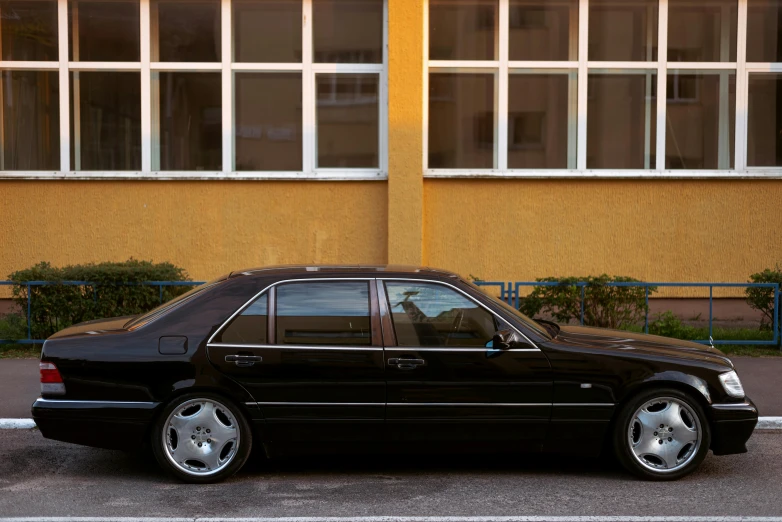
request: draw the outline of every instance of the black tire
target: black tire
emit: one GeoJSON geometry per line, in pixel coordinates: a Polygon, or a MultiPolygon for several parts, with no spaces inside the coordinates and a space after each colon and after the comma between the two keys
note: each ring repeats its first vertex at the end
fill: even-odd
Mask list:
{"type": "MultiPolygon", "coordinates": [[[[640,478],[647,480],[660,481],[676,480],[692,472],[700,466],[709,451],[711,436],[709,422],[702,407],[694,397],[677,389],[669,388],[657,388],[644,391],[634,396],[623,405],[618,414],[614,426],[612,437],[615,455],[624,468],[640,478]],[[641,457],[636,457],[631,440],[631,421],[636,427],[633,434],[637,433],[638,426],[633,419],[636,412],[645,404],[656,399],[674,399],[682,402],[697,416],[697,426],[701,434],[700,445],[687,457],[682,459],[681,467],[673,466],[671,470],[657,469],[649,469],[656,464],[653,460],[644,459],[648,465],[641,464],[641,457]]],[[[660,459],[661,465],[665,465],[664,460],[660,459]]],[[[686,418],[690,413],[685,412],[686,418]]],[[[684,447],[683,452],[688,451],[684,447]]]]}
{"type": "MultiPolygon", "coordinates": [[[[151,430],[150,439],[153,453],[159,465],[170,474],[184,482],[201,484],[219,482],[233,475],[241,469],[247,460],[251,452],[253,435],[250,425],[241,409],[232,402],[221,396],[213,393],[202,392],[182,395],[169,403],[158,416],[151,430]],[[179,409],[191,401],[202,401],[211,401],[217,404],[229,412],[231,416],[222,415],[220,422],[234,428],[238,434],[238,441],[235,448],[228,448],[228,456],[232,455],[232,459],[216,471],[206,470],[199,471],[195,468],[189,471],[174,463],[169,455],[170,436],[168,440],[165,426],[173,412],[179,409]]],[[[182,437],[189,443],[188,437],[182,437]]],[[[201,442],[206,445],[206,440],[201,442]]]]}

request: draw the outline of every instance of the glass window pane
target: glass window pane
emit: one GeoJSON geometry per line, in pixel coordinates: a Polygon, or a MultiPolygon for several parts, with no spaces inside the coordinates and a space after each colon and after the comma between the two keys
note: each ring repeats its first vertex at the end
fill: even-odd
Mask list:
{"type": "Polygon", "coordinates": [[[159,112],[156,116],[159,131],[159,170],[222,170],[222,118],[221,73],[161,72],[153,74],[153,98],[156,92],[159,98],[159,112]]]}
{"type": "Polygon", "coordinates": [[[71,46],[69,53],[71,61],[127,61],[138,62],[140,58],[140,10],[138,0],[105,0],[95,1],[69,0],[69,27],[71,46]]]}
{"type": "Polygon", "coordinates": [[[656,127],[656,99],[651,95],[657,80],[656,72],[640,72],[636,74],[590,74],[588,82],[587,157],[587,169],[649,169],[655,167],[656,127]]]}
{"type": "Polygon", "coordinates": [[[450,288],[439,284],[399,282],[386,282],[385,286],[398,346],[409,347],[486,347],[492,341],[496,328],[494,316],[475,302],[450,288]]]}
{"type": "Polygon", "coordinates": [[[755,167],[782,167],[782,74],[764,73],[762,74],[749,74],[748,95],[749,99],[748,122],[748,165],[755,167]]]}
{"type": "Polygon", "coordinates": [[[738,11],[737,0],[710,0],[694,2],[690,0],[669,0],[668,49],[668,62],[735,62],[737,53],[737,25],[738,11]]]}
{"type": "Polygon", "coordinates": [[[302,171],[302,73],[237,73],[235,77],[236,89],[235,111],[236,171],[302,171]]]}
{"type": "Polygon", "coordinates": [[[255,301],[238,315],[215,337],[214,342],[232,344],[267,344],[268,340],[267,332],[268,322],[268,297],[266,293],[255,301]]]}
{"type": "Polygon", "coordinates": [[[152,44],[152,61],[169,62],[214,62],[221,61],[221,13],[219,0],[182,1],[178,0],[154,0],[151,6],[153,19],[157,18],[157,46],[152,44]]]}
{"type": "Polygon", "coordinates": [[[508,167],[514,169],[558,169],[575,168],[576,155],[577,109],[577,72],[566,74],[511,74],[509,78],[508,153],[508,167]]]}
{"type": "Polygon", "coordinates": [[[233,0],[234,61],[247,62],[302,63],[302,0],[233,0]]]}
{"type": "Polygon", "coordinates": [[[492,60],[497,59],[498,0],[429,0],[429,60],[492,60]]]}
{"type": "Polygon", "coordinates": [[[315,282],[283,284],[277,287],[276,310],[276,343],[281,344],[312,345],[371,345],[371,337],[368,282],[315,282]]]}
{"type": "Polygon", "coordinates": [[[316,63],[382,63],[383,23],[383,0],[318,0],[313,2],[313,58],[316,63]]]}
{"type": "Polygon", "coordinates": [[[379,74],[318,74],[316,78],[317,84],[317,133],[318,167],[325,168],[351,167],[356,168],[377,168],[379,164],[378,152],[379,142],[379,107],[378,100],[379,74]]]}
{"type": "Polygon", "coordinates": [[[0,170],[60,170],[59,92],[58,71],[2,71],[2,121],[3,129],[2,152],[0,170]]]}
{"type": "Polygon", "coordinates": [[[747,61],[752,62],[782,62],[782,0],[748,0],[747,61]]]}
{"type": "Polygon", "coordinates": [[[657,0],[636,0],[631,2],[626,0],[589,0],[589,39],[588,54],[589,60],[600,61],[657,61],[658,14],[659,8],[657,0]]]}
{"type": "Polygon", "coordinates": [[[129,72],[99,71],[97,72],[71,72],[71,131],[72,135],[71,160],[74,170],[141,170],[141,141],[140,72],[129,72]]]}
{"type": "Polygon", "coordinates": [[[509,13],[509,52],[510,60],[558,61],[578,59],[578,0],[510,0],[509,13]]]}
{"type": "Polygon", "coordinates": [[[666,169],[732,169],[735,137],[736,74],[732,72],[726,71],[722,73],[698,73],[691,71],[669,70],[667,78],[666,141],[666,169]]]}
{"type": "Polygon", "coordinates": [[[1,0],[0,5],[0,34],[2,34],[2,60],[29,61],[39,60],[46,61],[58,61],[58,9],[56,0],[41,0],[13,1],[1,0]]]}
{"type": "Polygon", "coordinates": [[[496,145],[495,101],[494,74],[453,73],[431,73],[429,78],[429,125],[428,164],[429,168],[493,168],[496,145]]]}

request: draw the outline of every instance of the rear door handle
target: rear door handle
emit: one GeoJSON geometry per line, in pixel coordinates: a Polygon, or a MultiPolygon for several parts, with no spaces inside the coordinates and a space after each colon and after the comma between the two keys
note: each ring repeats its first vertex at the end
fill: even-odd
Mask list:
{"type": "Polygon", "coordinates": [[[405,358],[391,358],[387,360],[389,365],[396,365],[400,369],[413,369],[419,366],[422,366],[426,364],[425,360],[421,359],[405,358]]]}
{"type": "Polygon", "coordinates": [[[242,367],[246,367],[253,366],[257,362],[262,362],[262,356],[242,355],[225,355],[225,362],[234,362],[236,366],[242,367]]]}

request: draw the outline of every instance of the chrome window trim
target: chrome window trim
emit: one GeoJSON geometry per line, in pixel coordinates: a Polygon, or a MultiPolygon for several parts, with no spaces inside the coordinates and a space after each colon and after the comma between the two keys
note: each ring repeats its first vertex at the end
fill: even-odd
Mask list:
{"type": "Polygon", "coordinates": [[[273,345],[267,344],[263,345],[253,344],[215,343],[209,343],[207,347],[221,347],[251,349],[289,349],[312,350],[333,350],[368,351],[383,351],[383,347],[371,346],[339,346],[317,345],[273,345]]]}
{"type": "Polygon", "coordinates": [[[536,352],[541,351],[537,348],[510,349],[502,350],[497,350],[489,347],[477,348],[465,348],[443,347],[423,347],[419,348],[411,347],[400,347],[395,347],[384,348],[386,351],[407,352],[485,352],[490,351],[506,353],[507,352],[536,352]]]}
{"type": "MultiPolygon", "coordinates": [[[[487,311],[496,319],[507,324],[529,344],[534,348],[526,349],[522,351],[541,351],[537,345],[533,342],[523,333],[517,328],[481,302],[477,301],[474,297],[452,284],[442,281],[427,279],[410,278],[378,277],[377,279],[383,282],[388,281],[408,281],[429,283],[443,285],[451,288],[462,294],[466,298],[487,311]]],[[[465,350],[456,348],[452,351],[463,351],[465,350]]],[[[409,351],[416,351],[409,347],[408,347],[409,351]]]]}
{"type": "MultiPolygon", "coordinates": [[[[333,281],[365,281],[370,282],[376,279],[375,277],[363,277],[347,278],[345,277],[333,278],[310,277],[312,278],[302,278],[288,279],[277,281],[267,286],[257,293],[243,305],[236,310],[227,320],[223,322],[220,326],[209,338],[207,342],[207,346],[213,345],[220,346],[237,346],[235,345],[229,345],[221,343],[213,343],[214,337],[224,329],[232,320],[249,306],[266,291],[281,284],[296,282],[310,282],[333,281]]],[[[254,346],[252,345],[237,345],[243,347],[254,346]]],[[[286,346],[274,344],[273,347],[286,346]]],[[[276,314],[276,302],[274,305],[274,311],[276,314]]],[[[271,310],[268,316],[273,317],[271,310]]],[[[371,304],[369,310],[371,318],[371,304]]]]}

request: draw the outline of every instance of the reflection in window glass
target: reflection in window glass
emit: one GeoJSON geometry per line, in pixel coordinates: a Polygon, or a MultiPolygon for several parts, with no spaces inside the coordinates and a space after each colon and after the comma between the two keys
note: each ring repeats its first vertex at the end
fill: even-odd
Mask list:
{"type": "Polygon", "coordinates": [[[71,160],[74,170],[141,170],[141,140],[140,73],[107,71],[83,72],[71,72],[71,125],[72,141],[71,160]]]}
{"type": "Polygon", "coordinates": [[[735,73],[727,71],[720,73],[668,70],[667,85],[666,169],[728,169],[733,168],[736,90],[735,73]]]}
{"type": "Polygon", "coordinates": [[[157,46],[152,45],[152,60],[163,62],[215,62],[221,60],[221,31],[220,0],[183,1],[177,0],[154,0],[151,6],[152,14],[157,20],[157,46]]]}
{"type": "Polygon", "coordinates": [[[737,30],[738,4],[737,0],[710,0],[706,2],[693,2],[689,0],[669,0],[668,49],[668,62],[735,62],[737,53],[737,30]]]}
{"type": "Polygon", "coordinates": [[[426,283],[396,282],[386,282],[385,286],[398,346],[415,347],[433,346],[438,347],[485,347],[492,339],[497,328],[493,315],[456,291],[443,285],[426,283]]]}
{"type": "Polygon", "coordinates": [[[15,1],[1,0],[0,5],[0,33],[2,37],[2,60],[31,61],[37,60],[48,61],[58,61],[58,9],[56,0],[37,0],[15,1]]]}
{"type": "Polygon", "coordinates": [[[509,11],[509,52],[510,60],[558,61],[578,59],[578,0],[510,0],[509,11]]]}
{"type": "Polygon", "coordinates": [[[267,334],[268,318],[268,296],[264,294],[238,315],[216,336],[214,342],[232,344],[267,344],[268,340],[267,334]]]}
{"type": "Polygon", "coordinates": [[[382,63],[383,21],[383,0],[318,0],[313,2],[313,55],[315,63],[382,63]]]}
{"type": "Polygon", "coordinates": [[[748,0],[747,39],[747,62],[782,62],[782,0],[748,0]]]}
{"type": "Polygon", "coordinates": [[[302,167],[302,75],[298,73],[237,73],[235,77],[236,98],[235,109],[236,171],[300,171],[302,167]]]}
{"type": "Polygon", "coordinates": [[[749,101],[748,120],[748,166],[755,167],[782,167],[782,74],[768,73],[757,74],[753,73],[749,75],[748,92],[749,101]]]}
{"type": "Polygon", "coordinates": [[[276,343],[281,344],[314,345],[371,345],[371,339],[368,282],[315,282],[283,284],[277,287],[276,308],[276,343]]]}
{"type": "Polygon", "coordinates": [[[222,130],[221,74],[216,73],[161,72],[153,74],[153,90],[157,89],[159,96],[159,112],[156,116],[159,130],[159,170],[222,170],[221,142],[222,130]]]}
{"type": "Polygon", "coordinates": [[[379,74],[317,74],[317,166],[321,168],[349,167],[378,168],[379,154],[379,106],[378,102],[379,74]]]}
{"type": "Polygon", "coordinates": [[[508,168],[549,169],[575,168],[576,153],[577,81],[577,72],[567,74],[510,74],[509,81],[508,149],[508,168]]]}
{"type": "Polygon", "coordinates": [[[588,86],[587,151],[587,169],[648,169],[656,167],[654,160],[656,137],[656,100],[651,95],[656,82],[656,74],[652,72],[640,72],[636,74],[589,74],[588,86]]]}
{"type": "Polygon", "coordinates": [[[429,0],[429,60],[496,60],[498,10],[498,0],[429,0]]]}
{"type": "Polygon", "coordinates": [[[2,128],[3,134],[0,170],[59,170],[60,166],[59,96],[58,75],[57,71],[2,71],[2,128]]]}
{"type": "Polygon", "coordinates": [[[589,0],[589,60],[602,61],[657,61],[658,12],[658,0],[638,0],[630,2],[626,0],[589,0]]]}
{"type": "Polygon", "coordinates": [[[429,168],[493,168],[495,147],[495,123],[494,78],[492,74],[471,74],[431,73],[429,77],[429,158],[429,168]]]}
{"type": "Polygon", "coordinates": [[[298,63],[302,62],[302,0],[233,0],[233,24],[234,58],[236,62],[298,63]]]}
{"type": "Polygon", "coordinates": [[[125,61],[138,62],[140,58],[140,9],[138,0],[70,0],[69,5],[70,59],[74,61],[105,61],[118,62],[125,61]]]}

